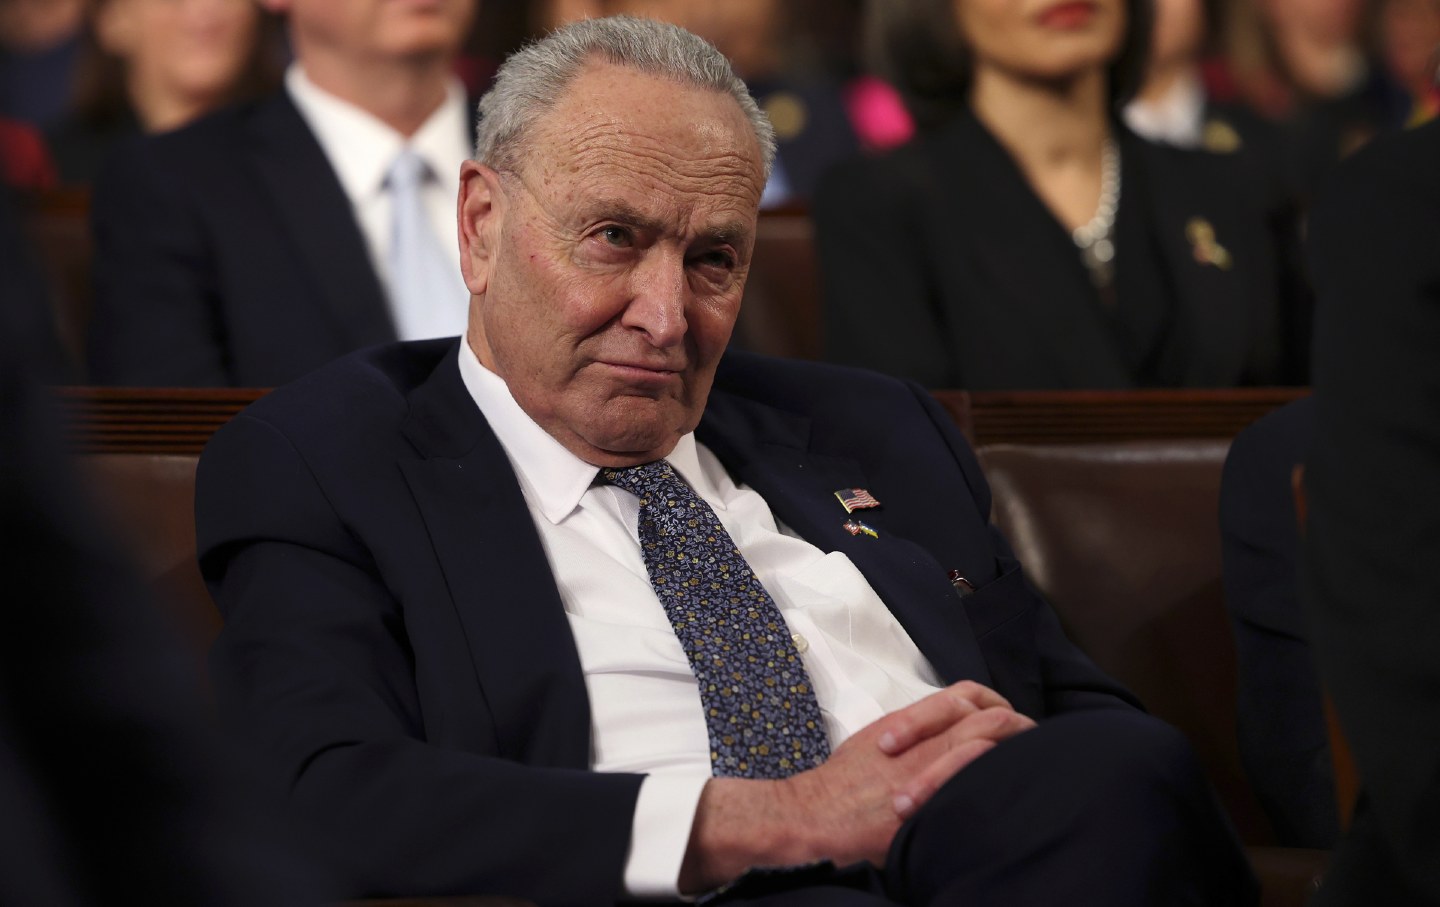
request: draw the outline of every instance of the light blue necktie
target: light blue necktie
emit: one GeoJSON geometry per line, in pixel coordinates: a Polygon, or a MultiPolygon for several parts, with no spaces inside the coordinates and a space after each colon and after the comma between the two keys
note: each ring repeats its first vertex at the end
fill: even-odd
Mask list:
{"type": "Polygon", "coordinates": [[[639,497],[639,542],[652,585],[681,643],[697,680],[711,745],[712,775],[779,779],[819,765],[830,755],[828,739],[814,691],[781,612],[712,510],[664,460],[633,467],[601,470],[600,479],[639,497]]]}
{"type": "Polygon", "coordinates": [[[434,176],[424,160],[408,146],[401,150],[387,174],[386,181],[392,204],[392,228],[390,240],[389,268],[391,313],[400,339],[407,340],[452,336],[463,333],[467,322],[469,295],[454,261],[446,255],[430,224],[423,201],[424,183],[434,176]]]}

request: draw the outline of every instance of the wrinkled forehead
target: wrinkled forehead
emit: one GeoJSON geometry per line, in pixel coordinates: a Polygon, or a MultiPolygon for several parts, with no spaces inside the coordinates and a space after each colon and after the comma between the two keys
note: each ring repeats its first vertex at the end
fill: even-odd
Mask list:
{"type": "Polygon", "coordinates": [[[734,99],[725,93],[689,85],[612,64],[595,63],[576,77],[551,111],[537,121],[522,168],[530,182],[575,193],[592,193],[620,183],[630,190],[722,204],[740,209],[757,207],[764,180],[760,148],[749,121],[734,99]]]}

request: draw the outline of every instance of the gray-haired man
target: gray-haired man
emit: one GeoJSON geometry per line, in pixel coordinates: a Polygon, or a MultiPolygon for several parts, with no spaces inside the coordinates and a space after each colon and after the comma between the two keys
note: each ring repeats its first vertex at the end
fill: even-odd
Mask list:
{"type": "Polygon", "coordinates": [[[684,31],[639,19],[581,22],[512,57],[486,100],[478,160],[464,166],[458,207],[462,268],[473,299],[463,340],[386,347],[347,359],[265,399],[217,435],[201,466],[199,502],[202,561],[227,621],[214,660],[224,710],[260,748],[257,757],[359,893],[503,893],[574,905],[725,890],[734,903],[1244,903],[1254,895],[1247,869],[1177,733],[1145,716],[1070,644],[987,523],[989,496],[969,448],[924,391],[877,375],[723,353],[740,302],[771,145],[770,131],[720,57],[684,31]],[[946,575],[953,568],[967,577],[964,598],[946,575]]]}

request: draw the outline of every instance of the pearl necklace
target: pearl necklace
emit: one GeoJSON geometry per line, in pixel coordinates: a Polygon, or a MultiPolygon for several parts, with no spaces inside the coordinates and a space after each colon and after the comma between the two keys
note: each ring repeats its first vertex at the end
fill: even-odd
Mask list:
{"type": "Polygon", "coordinates": [[[1081,252],[1081,259],[1097,289],[1107,289],[1113,280],[1115,248],[1112,234],[1120,196],[1121,178],[1119,149],[1113,139],[1107,136],[1102,151],[1101,186],[1099,203],[1095,214],[1090,221],[1073,231],[1072,239],[1081,252]]]}

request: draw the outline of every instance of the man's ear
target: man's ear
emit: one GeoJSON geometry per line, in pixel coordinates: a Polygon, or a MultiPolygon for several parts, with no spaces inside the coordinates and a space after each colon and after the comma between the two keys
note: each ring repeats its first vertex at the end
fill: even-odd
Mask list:
{"type": "Polygon", "coordinates": [[[466,284],[473,296],[484,295],[488,286],[497,251],[504,203],[499,174],[489,167],[472,160],[462,163],[457,203],[458,235],[462,273],[466,284]]]}

